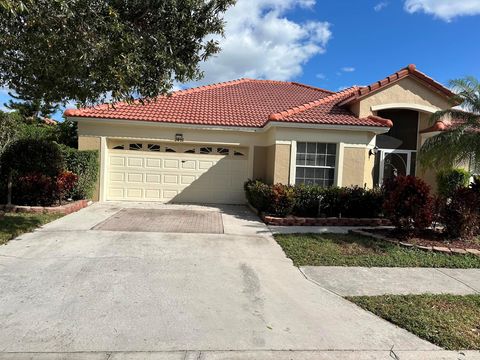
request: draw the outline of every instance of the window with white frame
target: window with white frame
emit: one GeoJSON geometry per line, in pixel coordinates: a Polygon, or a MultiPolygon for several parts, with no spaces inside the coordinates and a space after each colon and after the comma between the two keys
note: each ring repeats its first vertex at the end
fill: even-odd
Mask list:
{"type": "Polygon", "coordinates": [[[336,157],[337,148],[336,144],[330,143],[300,142],[297,142],[295,184],[306,184],[308,185],[315,184],[327,187],[334,185],[336,157]]]}

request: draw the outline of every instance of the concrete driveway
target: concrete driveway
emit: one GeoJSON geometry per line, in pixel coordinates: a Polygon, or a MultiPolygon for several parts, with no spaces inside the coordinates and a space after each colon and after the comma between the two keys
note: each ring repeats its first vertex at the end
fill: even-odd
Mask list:
{"type": "MultiPolygon", "coordinates": [[[[109,203],[94,205],[58,220],[33,233],[24,235],[0,248],[0,351],[9,352],[9,358],[17,358],[13,352],[84,352],[86,357],[102,356],[113,351],[116,357],[121,357],[122,352],[159,352],[162,359],[205,358],[209,353],[212,358],[259,359],[261,356],[245,357],[253,351],[301,350],[305,356],[310,351],[324,351],[326,357],[316,355],[310,358],[334,358],[332,351],[341,350],[347,359],[348,351],[354,351],[351,358],[360,359],[359,353],[387,356],[389,350],[412,352],[439,349],[431,344],[366,312],[306,279],[284,254],[264,225],[244,207],[236,206],[217,208],[211,207],[144,204],[109,203]],[[156,229],[140,232],[131,219],[132,228],[103,230],[101,225],[111,221],[123,211],[133,209],[213,211],[221,216],[224,233],[164,233],[156,229]],[[229,351],[222,358],[219,351],[229,351]]],[[[128,358],[148,358],[131,354],[128,358]]],[[[284,358],[277,354],[271,358],[284,358]]],[[[130,221],[124,217],[122,223],[130,221]]]]}

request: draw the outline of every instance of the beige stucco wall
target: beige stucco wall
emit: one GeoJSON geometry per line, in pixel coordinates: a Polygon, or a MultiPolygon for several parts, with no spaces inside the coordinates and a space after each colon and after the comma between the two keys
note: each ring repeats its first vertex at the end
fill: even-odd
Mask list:
{"type": "MultiPolygon", "coordinates": [[[[100,137],[90,136],[81,136],[81,134],[78,138],[78,149],[81,150],[98,150],[100,153],[101,147],[101,142],[100,137]]],[[[100,178],[98,175],[97,180],[96,188],[93,195],[92,200],[97,201],[99,200],[100,178]]]]}
{"type": "Polygon", "coordinates": [[[274,173],[273,180],[274,183],[279,183],[288,184],[289,182],[290,170],[290,166],[291,144],[276,144],[275,147],[274,173]]]}
{"type": "Polygon", "coordinates": [[[354,185],[369,188],[373,187],[373,176],[374,156],[369,156],[369,148],[365,147],[349,147],[346,145],[343,151],[343,171],[341,185],[344,186],[350,186],[354,185]]]}
{"type": "Polygon", "coordinates": [[[267,165],[267,152],[268,148],[264,146],[255,146],[253,156],[253,174],[252,178],[255,180],[259,180],[266,181],[266,177],[267,171],[266,167],[267,165]]]}
{"type": "Polygon", "coordinates": [[[351,106],[351,110],[360,117],[365,117],[373,114],[372,109],[371,111],[372,106],[381,105],[396,104],[400,103],[405,104],[411,104],[425,106],[438,109],[445,109],[451,107],[452,105],[446,98],[413,78],[408,77],[367,96],[351,106]]]}

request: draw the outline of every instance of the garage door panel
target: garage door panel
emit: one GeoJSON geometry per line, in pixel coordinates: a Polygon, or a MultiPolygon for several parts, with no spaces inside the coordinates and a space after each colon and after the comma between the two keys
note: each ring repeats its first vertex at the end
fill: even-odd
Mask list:
{"type": "Polygon", "coordinates": [[[164,168],[167,169],[178,169],[179,167],[179,160],[173,159],[165,159],[164,162],[164,168]]]}
{"type": "Polygon", "coordinates": [[[143,167],[143,158],[132,157],[128,157],[127,160],[127,166],[130,167],[143,167]]]}
{"type": "Polygon", "coordinates": [[[168,200],[172,199],[178,195],[180,193],[177,190],[165,189],[163,191],[163,198],[168,200]]]}
{"type": "Polygon", "coordinates": [[[122,188],[109,188],[108,191],[109,198],[116,199],[123,199],[124,197],[124,189],[122,188]]]}
{"type": "Polygon", "coordinates": [[[161,190],[159,189],[145,189],[145,198],[150,199],[154,199],[161,200],[161,190]]]}
{"type": "Polygon", "coordinates": [[[118,172],[112,171],[110,174],[110,180],[114,182],[123,182],[125,179],[125,173],[123,172],[118,172]]]}
{"type": "Polygon", "coordinates": [[[121,166],[121,167],[125,166],[125,157],[117,156],[111,156],[110,158],[110,162],[111,166],[121,166]]]}
{"type": "Polygon", "coordinates": [[[180,183],[183,185],[189,185],[193,183],[197,178],[196,176],[192,175],[183,175],[182,174],[180,183]]]}
{"type": "Polygon", "coordinates": [[[132,199],[141,199],[143,194],[143,189],[141,188],[127,188],[126,191],[126,197],[132,199]]]}
{"type": "Polygon", "coordinates": [[[191,170],[195,170],[197,167],[197,161],[193,160],[182,160],[181,163],[181,168],[184,169],[191,170]]]}
{"type": "Polygon", "coordinates": [[[153,174],[147,173],[145,177],[145,182],[149,184],[161,184],[161,174],[153,174]]]}
{"type": "Polygon", "coordinates": [[[141,173],[128,173],[127,176],[127,182],[132,183],[142,183],[143,181],[143,174],[141,173]]]}
{"type": "Polygon", "coordinates": [[[146,158],[146,168],[161,168],[161,159],[150,158],[146,158]]]}
{"type": "Polygon", "coordinates": [[[224,203],[244,203],[243,183],[247,180],[248,169],[246,157],[241,160],[226,156],[206,154],[168,153],[161,152],[155,153],[143,151],[123,150],[114,150],[109,156],[107,175],[107,200],[157,201],[224,203]]]}

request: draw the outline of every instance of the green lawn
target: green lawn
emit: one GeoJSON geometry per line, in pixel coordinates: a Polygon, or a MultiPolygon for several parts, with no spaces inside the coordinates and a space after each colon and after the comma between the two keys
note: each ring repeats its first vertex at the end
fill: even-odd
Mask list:
{"type": "Polygon", "coordinates": [[[281,234],[274,237],[283,249],[288,257],[292,259],[296,266],[353,266],[376,267],[436,267],[459,268],[480,268],[480,258],[473,255],[452,255],[405,248],[397,245],[352,234],[281,234]]]}
{"type": "Polygon", "coordinates": [[[4,217],[0,217],[0,245],[3,244],[25,232],[29,232],[40,226],[64,216],[60,214],[40,214],[18,213],[6,213],[4,217]]]}
{"type": "Polygon", "coordinates": [[[480,295],[469,295],[465,296],[451,295],[395,295],[348,297],[346,298],[363,308],[411,332],[420,337],[448,350],[480,350],[480,295]]]}

